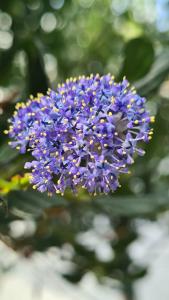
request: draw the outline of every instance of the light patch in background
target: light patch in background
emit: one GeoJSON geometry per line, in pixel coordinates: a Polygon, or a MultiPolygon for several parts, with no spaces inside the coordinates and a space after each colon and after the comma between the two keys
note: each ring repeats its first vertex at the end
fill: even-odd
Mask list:
{"type": "Polygon", "coordinates": [[[47,74],[50,81],[50,82],[54,82],[56,80],[58,72],[57,64],[57,60],[55,56],[49,53],[46,53],[44,56],[44,58],[45,70],[47,74]]]}
{"type": "Polygon", "coordinates": [[[141,0],[132,0],[130,6],[131,4],[132,13],[133,17],[136,21],[137,22],[142,23],[146,23],[151,24],[149,23],[154,23],[156,19],[156,11],[155,6],[156,4],[154,0],[148,0],[150,1],[145,0],[139,1],[141,0]]]}
{"type": "Polygon", "coordinates": [[[168,271],[169,267],[169,211],[160,215],[157,221],[141,220],[137,220],[135,223],[139,237],[129,248],[129,253],[132,258],[136,264],[143,266],[148,267],[148,271],[146,276],[139,280],[137,280],[134,286],[135,295],[134,299],[141,300],[160,300],[158,299],[164,300],[169,299],[168,271]]]}
{"type": "Polygon", "coordinates": [[[22,49],[20,52],[19,50],[15,56],[14,61],[15,67],[19,68],[20,72],[23,76],[25,76],[27,71],[27,58],[26,54],[22,49]]]}
{"type": "Polygon", "coordinates": [[[169,30],[169,4],[168,0],[156,0],[156,6],[157,16],[156,25],[158,29],[158,31],[165,32],[169,30]]]}
{"type": "Polygon", "coordinates": [[[11,47],[13,43],[13,34],[11,32],[3,31],[1,29],[0,34],[0,49],[6,50],[10,48],[11,48],[11,47]]]}
{"type": "Polygon", "coordinates": [[[46,12],[46,14],[45,12],[41,18],[40,23],[41,27],[43,30],[44,31],[47,33],[49,33],[55,30],[57,25],[57,20],[54,14],[50,12],[46,12]]]}
{"type": "Polygon", "coordinates": [[[102,284],[104,281],[106,284],[107,285],[101,284],[97,281],[97,280],[96,276],[91,272],[87,272],[80,283],[80,288],[81,286],[82,291],[86,292],[86,294],[90,295],[89,299],[87,296],[86,300],[90,300],[88,299],[95,300],[125,300],[125,299],[120,290],[120,287],[117,280],[111,280],[111,285],[106,282],[107,277],[102,280],[102,284]]]}
{"type": "Polygon", "coordinates": [[[126,41],[132,39],[133,39],[141,35],[142,33],[142,28],[136,23],[134,23],[128,20],[125,20],[121,21],[120,19],[116,18],[114,22],[114,28],[121,33],[126,41]],[[126,34],[127,31],[127,36],[126,34]]]}
{"type": "Polygon", "coordinates": [[[160,87],[159,94],[160,96],[166,99],[169,99],[169,80],[167,80],[163,82],[160,87]]]}
{"type": "Polygon", "coordinates": [[[123,14],[128,8],[129,4],[130,1],[128,0],[118,1],[120,0],[113,0],[112,3],[112,10],[113,14],[114,12],[119,15],[123,14]]]}
{"type": "Polygon", "coordinates": [[[79,0],[80,6],[84,8],[90,8],[93,4],[95,0],[79,0]]]}
{"type": "Polygon", "coordinates": [[[3,103],[4,101],[4,99],[5,93],[3,88],[0,88],[0,103],[3,103]]]}
{"type": "Polygon", "coordinates": [[[7,88],[0,86],[0,104],[5,104],[5,103],[10,101],[12,96],[12,100],[13,99],[16,97],[17,93],[16,87],[14,86],[10,86],[7,88]]]}
{"type": "Polygon", "coordinates": [[[30,3],[27,3],[27,7],[32,10],[36,10],[40,8],[40,1],[36,0],[38,1],[35,0],[30,3]]]}
{"type": "MultiPolygon", "coordinates": [[[[23,295],[27,294],[24,300],[100,300],[104,300],[106,295],[106,300],[123,300],[125,299],[120,292],[119,286],[117,281],[111,281],[112,283],[107,286],[99,284],[93,272],[87,272],[79,284],[73,285],[59,276],[57,272],[58,254],[60,249],[57,250],[50,248],[47,253],[36,253],[29,260],[20,257],[13,251],[0,242],[0,264],[10,263],[18,263],[1,277],[0,300],[7,300],[11,299],[16,300],[23,300],[23,295]],[[16,261],[16,257],[20,258],[16,261]]],[[[168,279],[169,259],[169,239],[168,235],[169,229],[169,213],[162,214],[156,222],[154,221],[137,220],[134,224],[140,237],[129,247],[129,253],[136,264],[149,266],[149,271],[145,277],[137,281],[134,285],[135,296],[134,299],[141,300],[159,300],[168,299],[169,293],[168,279]]],[[[72,249],[70,245],[65,245],[66,252],[72,255],[72,249]]],[[[98,224],[98,217],[95,222],[96,227],[98,224]]],[[[108,221],[102,222],[106,224],[108,221]]]]}
{"type": "Polygon", "coordinates": [[[157,169],[159,176],[168,176],[169,174],[169,156],[165,157],[160,161],[160,162],[157,169]]]}
{"type": "MultiPolygon", "coordinates": [[[[9,268],[15,264],[17,260],[17,256],[16,252],[12,249],[8,247],[1,241],[0,242],[0,260],[1,272],[4,269],[8,269],[9,271],[9,268]]],[[[6,238],[5,236],[5,241],[8,245],[8,241],[10,243],[7,236],[6,238]]],[[[1,298],[1,288],[0,290],[0,300],[1,298]]],[[[1,279],[2,281],[2,277],[1,275],[1,279]]],[[[1,280],[0,282],[1,284],[1,280]]]]}
{"type": "Polygon", "coordinates": [[[12,19],[10,15],[4,12],[0,12],[0,30],[4,31],[2,30],[4,30],[8,31],[10,28],[12,24],[12,19]]]}
{"type": "Polygon", "coordinates": [[[97,257],[100,261],[107,262],[113,259],[114,257],[114,252],[110,244],[112,240],[115,240],[116,236],[114,230],[111,228],[110,221],[106,216],[100,214],[100,215],[95,216],[93,223],[93,228],[85,232],[82,232],[77,235],[77,242],[85,247],[90,250],[95,252],[95,253],[97,257]]]}
{"type": "MultiPolygon", "coordinates": [[[[112,287],[99,283],[95,275],[91,272],[86,274],[81,282],[76,285],[72,284],[59,275],[57,271],[58,257],[56,252],[49,251],[47,255],[44,253],[35,253],[30,259],[26,259],[18,255],[15,255],[18,259],[10,270],[2,275],[1,279],[0,298],[2,300],[23,300],[23,294],[24,296],[24,300],[91,300],[103,300],[106,294],[106,300],[124,300],[124,298],[117,286],[117,282],[114,281],[114,285],[118,288],[116,290],[112,287]]],[[[2,256],[4,259],[9,260],[10,252],[16,253],[11,250],[9,251],[8,247],[2,245],[2,250],[0,242],[0,260],[2,256]]]]}
{"type": "Polygon", "coordinates": [[[33,235],[34,234],[36,229],[36,225],[34,221],[29,219],[30,220],[16,220],[10,223],[10,235],[14,238],[28,237],[33,235]]]}
{"type": "Polygon", "coordinates": [[[138,194],[144,192],[145,188],[145,184],[143,180],[141,178],[133,176],[135,177],[131,178],[130,183],[129,181],[131,191],[136,194],[138,194]]]}
{"type": "Polygon", "coordinates": [[[51,0],[49,1],[52,8],[58,10],[62,8],[64,4],[65,1],[63,0],[51,0]]]}
{"type": "Polygon", "coordinates": [[[157,112],[158,106],[158,105],[157,101],[147,101],[146,106],[147,110],[151,113],[150,114],[155,116],[157,112]]]}

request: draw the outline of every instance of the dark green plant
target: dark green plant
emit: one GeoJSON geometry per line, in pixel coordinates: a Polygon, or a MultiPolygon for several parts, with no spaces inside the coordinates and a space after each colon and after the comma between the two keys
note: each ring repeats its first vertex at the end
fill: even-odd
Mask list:
{"type": "Polygon", "coordinates": [[[1,131],[0,148],[0,239],[10,247],[28,257],[35,251],[44,251],[53,246],[62,247],[66,242],[74,248],[72,259],[76,266],[71,272],[63,275],[76,284],[88,270],[93,270],[100,281],[105,275],[119,280],[128,299],[132,299],[132,286],[135,280],[145,275],[146,270],[134,264],[128,254],[128,246],[137,238],[134,223],[137,218],[150,219],[156,219],[157,215],[169,209],[168,182],[169,173],[165,167],[168,157],[169,142],[168,135],[169,121],[168,117],[169,109],[168,95],[162,87],[168,87],[169,62],[168,57],[169,46],[168,41],[168,33],[159,33],[155,25],[144,22],[140,23],[133,16],[133,11],[130,5],[120,16],[112,8],[111,1],[93,1],[91,5],[87,6],[84,1],[63,1],[64,5],[59,10],[51,6],[52,1],[35,1],[5,0],[0,5],[0,21],[3,13],[8,13],[7,27],[3,27],[6,21],[0,22],[0,30],[13,36],[13,42],[11,46],[0,48],[0,84],[4,93],[0,105],[0,127],[1,131]],[[79,198],[73,198],[69,193],[64,197],[55,196],[50,198],[46,195],[42,195],[27,188],[27,180],[23,172],[23,168],[26,157],[18,156],[17,152],[9,148],[7,137],[2,133],[7,127],[7,120],[12,114],[15,102],[21,99],[26,100],[30,93],[34,95],[38,92],[46,92],[47,87],[55,88],[57,83],[68,77],[83,73],[87,74],[92,73],[103,73],[112,72],[120,80],[124,74],[130,79],[142,96],[146,96],[152,113],[156,114],[155,133],[151,144],[146,147],[146,157],[137,160],[130,176],[122,176],[122,188],[114,194],[89,200],[86,194],[80,194],[79,198]],[[101,238],[107,239],[115,256],[107,262],[100,260],[94,250],[90,250],[86,245],[78,242],[77,237],[80,233],[93,230],[93,222],[100,214],[109,220],[111,230],[115,234],[107,238],[106,231],[101,238]],[[29,236],[14,237],[9,229],[13,221],[31,219],[36,223],[36,230],[29,236]],[[44,17],[48,18],[53,17],[55,27],[43,27],[44,17]],[[132,28],[132,36],[128,29],[129,23],[132,28]]]}

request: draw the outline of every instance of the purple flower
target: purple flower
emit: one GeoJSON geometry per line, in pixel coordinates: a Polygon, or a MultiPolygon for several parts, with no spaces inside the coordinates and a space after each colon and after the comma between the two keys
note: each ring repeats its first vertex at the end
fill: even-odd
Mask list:
{"type": "Polygon", "coordinates": [[[145,99],[139,96],[134,89],[129,87],[128,81],[124,78],[122,82],[116,83],[110,74],[101,77],[98,75],[87,77],[83,76],[67,79],[65,84],[58,85],[57,92],[49,90],[47,95],[38,94],[36,99],[32,97],[26,104],[22,103],[18,103],[13,117],[10,121],[9,134],[13,141],[10,143],[12,147],[16,147],[22,154],[30,150],[34,160],[32,162],[26,163],[25,168],[32,168],[31,182],[35,188],[42,192],[47,191],[51,193],[59,193],[63,194],[66,188],[71,188],[75,193],[79,186],[86,188],[91,193],[106,193],[116,190],[119,185],[118,180],[120,173],[129,173],[128,166],[134,162],[133,156],[136,152],[140,155],[144,155],[144,151],[137,146],[142,141],[148,142],[151,138],[153,132],[150,128],[150,122],[154,122],[154,118],[146,111],[145,104],[145,99]]]}

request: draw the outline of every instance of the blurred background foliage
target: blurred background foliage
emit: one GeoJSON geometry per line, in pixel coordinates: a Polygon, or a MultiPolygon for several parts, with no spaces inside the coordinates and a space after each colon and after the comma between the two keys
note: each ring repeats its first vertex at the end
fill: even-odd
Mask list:
{"type": "Polygon", "coordinates": [[[0,162],[0,239],[6,244],[26,257],[30,257],[36,251],[44,251],[52,247],[58,247],[61,252],[66,250],[67,256],[63,255],[62,260],[68,260],[71,266],[68,270],[62,272],[67,279],[75,283],[79,282],[85,273],[89,271],[94,272],[99,280],[105,277],[117,279],[127,299],[132,299],[132,285],[135,280],[145,275],[146,270],[140,266],[136,266],[128,252],[128,247],[137,237],[135,223],[138,218],[155,220],[158,215],[169,209],[169,156],[168,152],[169,146],[169,28],[169,2],[165,0],[121,0],[42,0],[5,0],[0,3],[0,162]],[[63,197],[55,196],[50,198],[46,195],[35,192],[28,188],[28,180],[23,168],[25,162],[29,157],[18,155],[17,151],[9,149],[7,137],[2,133],[7,127],[7,120],[13,112],[15,103],[39,92],[46,92],[48,86],[55,89],[58,83],[63,81],[68,77],[92,73],[98,73],[102,74],[112,72],[119,81],[124,75],[134,84],[141,95],[147,97],[148,101],[147,106],[156,117],[156,122],[154,128],[155,134],[150,144],[146,146],[146,155],[142,158],[136,159],[131,175],[121,177],[122,187],[114,194],[107,196],[100,196],[93,199],[80,190],[78,198],[68,193],[63,197]]]}

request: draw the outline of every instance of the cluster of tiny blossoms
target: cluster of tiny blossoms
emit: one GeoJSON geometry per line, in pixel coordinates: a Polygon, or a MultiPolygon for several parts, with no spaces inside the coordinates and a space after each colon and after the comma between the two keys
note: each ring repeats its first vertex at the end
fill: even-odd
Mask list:
{"type": "Polygon", "coordinates": [[[116,190],[119,185],[118,177],[122,173],[129,173],[128,166],[133,163],[133,156],[136,152],[140,155],[144,155],[144,151],[137,146],[140,141],[148,142],[151,138],[153,132],[150,128],[150,122],[154,122],[154,118],[146,111],[145,104],[145,99],[139,96],[136,92],[134,88],[130,88],[128,81],[124,78],[122,82],[118,83],[114,82],[114,77],[109,74],[101,77],[98,74],[87,77],[83,76],[67,79],[65,83],[58,85],[57,91],[48,90],[47,95],[38,94],[36,98],[31,97],[26,103],[17,103],[14,115],[11,119],[8,134],[13,141],[9,142],[12,147],[16,147],[22,154],[29,150],[33,157],[33,161],[25,164],[26,169],[32,168],[30,180],[34,188],[42,192],[57,193],[63,194],[66,188],[71,188],[75,193],[79,186],[85,188],[92,194],[101,193],[106,193],[116,190]]]}

